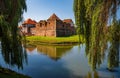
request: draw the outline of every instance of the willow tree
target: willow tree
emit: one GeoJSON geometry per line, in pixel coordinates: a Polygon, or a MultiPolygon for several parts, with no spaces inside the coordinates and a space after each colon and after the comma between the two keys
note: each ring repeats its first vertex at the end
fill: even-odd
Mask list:
{"type": "Polygon", "coordinates": [[[119,67],[119,50],[120,44],[119,46],[120,34],[120,21],[118,21],[115,19],[114,19],[112,24],[111,27],[111,31],[112,31],[110,35],[111,36],[110,39],[111,44],[110,47],[108,55],[108,66],[109,70],[112,70],[112,68],[117,67],[119,67]]]}
{"type": "Polygon", "coordinates": [[[74,13],[76,25],[78,26],[80,30],[79,34],[82,34],[85,39],[86,43],[86,54],[89,58],[89,62],[90,62],[94,70],[95,67],[96,69],[96,65],[100,65],[100,64],[102,61],[102,57],[104,57],[101,55],[104,55],[104,52],[107,46],[107,36],[106,38],[107,30],[108,20],[111,19],[116,16],[117,8],[118,8],[120,4],[120,0],[74,0],[74,13]],[[101,58],[97,58],[100,57],[101,57],[101,58]],[[95,62],[98,61],[100,62],[95,62]]]}
{"type": "Polygon", "coordinates": [[[0,33],[2,34],[1,37],[2,53],[3,56],[5,61],[6,61],[6,63],[13,65],[18,65],[18,67],[22,67],[21,64],[22,66],[23,57],[21,57],[25,54],[24,53],[22,50],[21,40],[21,36],[19,35],[18,22],[20,22],[22,19],[22,15],[25,10],[26,12],[26,0],[0,0],[0,31],[1,29],[0,33]]]}

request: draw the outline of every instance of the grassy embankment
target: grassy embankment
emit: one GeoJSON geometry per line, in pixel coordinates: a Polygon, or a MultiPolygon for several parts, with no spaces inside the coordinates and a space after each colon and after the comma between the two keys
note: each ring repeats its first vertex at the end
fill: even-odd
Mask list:
{"type": "Polygon", "coordinates": [[[25,75],[19,74],[11,70],[6,68],[1,68],[0,66],[0,78],[31,78],[25,75]]]}
{"type": "MultiPolygon", "coordinates": [[[[26,39],[28,43],[33,44],[46,44],[49,45],[47,44],[59,45],[57,44],[61,45],[59,44],[63,45],[67,44],[65,45],[71,44],[75,44],[79,43],[79,37],[78,35],[73,35],[75,36],[65,37],[48,37],[34,36],[27,36],[26,39]]],[[[80,43],[83,43],[84,41],[85,40],[81,40],[80,43]]],[[[83,37],[81,36],[80,36],[81,39],[83,37]]]]}

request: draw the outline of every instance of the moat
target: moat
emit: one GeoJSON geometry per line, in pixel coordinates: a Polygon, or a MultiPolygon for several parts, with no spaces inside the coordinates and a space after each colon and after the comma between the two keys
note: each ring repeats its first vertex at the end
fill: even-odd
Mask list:
{"type": "MultiPolygon", "coordinates": [[[[109,53],[107,49],[105,53],[104,51],[104,55],[100,57],[98,56],[94,57],[97,58],[98,58],[102,60],[101,62],[97,61],[96,60],[94,64],[92,64],[90,60],[91,57],[88,55],[86,55],[85,49],[85,45],[83,44],[79,45],[69,46],[52,46],[42,45],[30,46],[26,48],[27,54],[27,64],[25,61],[23,64],[23,69],[18,69],[17,66],[14,65],[14,66],[6,64],[6,63],[3,58],[1,51],[0,54],[0,65],[3,67],[11,69],[15,71],[29,76],[33,78],[120,78],[120,64],[119,62],[119,66],[114,68],[113,71],[109,71],[107,68],[108,63],[109,65],[109,61],[110,59],[108,57],[109,53]],[[93,65],[96,64],[96,69],[92,68],[95,66],[93,65]]],[[[120,59],[120,53],[119,55],[115,55],[119,57],[118,63],[120,59]]],[[[120,47],[119,48],[120,50],[120,47]]]]}

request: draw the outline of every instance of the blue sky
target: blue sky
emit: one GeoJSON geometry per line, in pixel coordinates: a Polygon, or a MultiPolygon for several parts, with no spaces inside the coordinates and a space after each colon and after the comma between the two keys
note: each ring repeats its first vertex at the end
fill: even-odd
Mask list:
{"type": "Polygon", "coordinates": [[[23,15],[25,20],[29,18],[33,18],[32,19],[37,21],[38,22],[40,20],[44,20],[48,19],[54,12],[60,19],[64,19],[69,18],[73,19],[74,22],[73,4],[73,0],[28,0],[26,1],[27,3],[27,12],[23,15]]]}
{"type": "MultiPolygon", "coordinates": [[[[27,12],[23,15],[25,20],[29,18],[33,18],[32,19],[37,21],[38,22],[40,20],[44,20],[48,19],[54,12],[60,19],[64,20],[63,19],[71,18],[74,22],[73,4],[73,0],[28,0],[26,1],[27,3],[27,12]]],[[[119,11],[117,13],[117,18],[119,18],[120,20],[120,8],[119,11]]]]}
{"type": "Polygon", "coordinates": [[[120,19],[120,6],[117,12],[117,18],[120,19]]]}

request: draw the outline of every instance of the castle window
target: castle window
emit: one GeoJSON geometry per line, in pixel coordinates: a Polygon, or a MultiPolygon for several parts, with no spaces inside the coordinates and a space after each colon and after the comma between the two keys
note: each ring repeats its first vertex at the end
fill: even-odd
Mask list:
{"type": "Polygon", "coordinates": [[[45,22],[45,26],[47,26],[47,22],[45,22]]]}
{"type": "Polygon", "coordinates": [[[42,27],[42,23],[40,23],[40,27],[42,27]]]}

